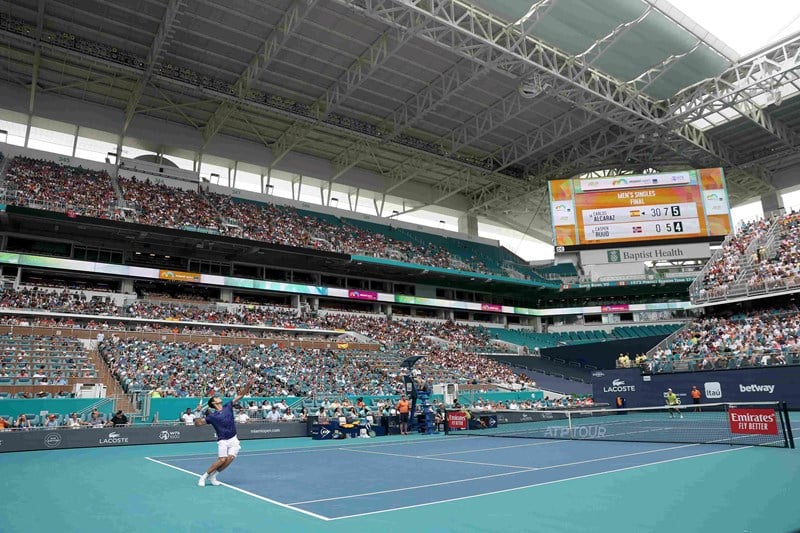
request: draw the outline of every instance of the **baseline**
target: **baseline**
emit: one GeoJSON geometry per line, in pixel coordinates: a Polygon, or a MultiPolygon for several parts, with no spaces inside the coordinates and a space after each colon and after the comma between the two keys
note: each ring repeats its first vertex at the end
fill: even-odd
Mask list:
{"type": "MultiPolygon", "coordinates": [[[[277,501],[246,490],[227,483],[221,482],[221,485],[233,490],[283,508],[299,512],[306,515],[325,521],[331,520],[330,518],[310,511],[294,507],[292,505],[277,501]]],[[[161,461],[150,457],[146,457],[144,458],[150,461],[184,473],[189,474],[200,479],[201,476],[193,472],[161,461]]]]}

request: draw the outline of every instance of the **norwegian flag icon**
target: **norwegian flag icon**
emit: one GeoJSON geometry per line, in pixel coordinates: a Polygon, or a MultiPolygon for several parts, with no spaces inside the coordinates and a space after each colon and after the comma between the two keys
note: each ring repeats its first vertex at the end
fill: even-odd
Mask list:
{"type": "Polygon", "coordinates": [[[642,233],[643,229],[642,230],[642,226],[634,226],[632,227],[633,233],[642,233]]]}

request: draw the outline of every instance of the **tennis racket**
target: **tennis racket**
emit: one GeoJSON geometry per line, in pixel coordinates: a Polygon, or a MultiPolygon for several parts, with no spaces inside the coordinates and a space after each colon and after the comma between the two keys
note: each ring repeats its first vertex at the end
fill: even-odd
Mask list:
{"type": "Polygon", "coordinates": [[[207,404],[206,395],[207,397],[208,389],[208,382],[204,381],[201,386],[201,395],[199,404],[200,408],[201,411],[202,409],[204,404],[207,404]],[[205,402],[203,401],[206,400],[205,402]]]}

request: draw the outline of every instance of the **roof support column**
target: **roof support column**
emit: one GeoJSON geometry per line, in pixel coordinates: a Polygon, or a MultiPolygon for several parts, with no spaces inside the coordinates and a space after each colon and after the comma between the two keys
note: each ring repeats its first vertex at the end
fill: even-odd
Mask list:
{"type": "Polygon", "coordinates": [[[783,215],[785,211],[782,195],[777,191],[770,191],[761,195],[760,199],[763,212],[765,218],[769,218],[776,216],[783,215]]]}
{"type": "Polygon", "coordinates": [[[478,236],[478,224],[477,215],[466,213],[458,217],[458,230],[460,233],[464,233],[471,236],[478,236]]]}

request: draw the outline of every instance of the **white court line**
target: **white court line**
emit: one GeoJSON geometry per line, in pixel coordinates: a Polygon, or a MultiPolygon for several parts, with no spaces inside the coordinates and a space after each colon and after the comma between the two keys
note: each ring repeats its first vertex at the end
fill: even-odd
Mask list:
{"type": "Polygon", "coordinates": [[[357,453],[380,455],[402,458],[408,458],[447,462],[454,462],[456,463],[483,466],[500,467],[515,469],[534,469],[536,468],[522,466],[470,461],[459,460],[455,459],[447,459],[430,456],[399,454],[366,450],[344,448],[340,448],[341,451],[351,451],[357,453]]]}
{"type": "Polygon", "coordinates": [[[430,454],[421,457],[437,457],[449,455],[466,454],[466,453],[490,451],[517,448],[530,447],[548,445],[570,442],[576,442],[571,440],[548,440],[542,442],[540,438],[538,442],[531,443],[485,448],[442,453],[430,454]]]}
{"type": "Polygon", "coordinates": [[[742,447],[710,452],[638,465],[584,475],[538,483],[524,486],[516,487],[466,496],[406,506],[397,507],[331,518],[329,520],[333,521],[364,516],[379,514],[387,512],[421,507],[469,499],[508,492],[580,479],[603,475],[630,470],[703,456],[731,452],[751,448],[751,446],[746,447],[742,447]]]}
{"type": "MultiPolygon", "coordinates": [[[[331,520],[331,518],[311,512],[306,510],[293,507],[292,505],[283,503],[254,493],[226,483],[221,483],[221,485],[236,491],[261,500],[284,508],[299,512],[306,515],[325,521],[331,520]]],[[[144,458],[148,460],[191,475],[199,478],[201,476],[195,473],[167,463],[148,457],[144,458]]]]}
{"type": "MultiPolygon", "coordinates": [[[[401,488],[351,495],[295,502],[293,502],[289,505],[297,505],[322,502],[331,501],[390,493],[447,485],[500,477],[532,471],[536,469],[526,469],[513,472],[509,472],[456,480],[452,481],[434,483],[401,488]]],[[[333,520],[339,518],[331,518],[333,520]]]]}
{"type": "Polygon", "coordinates": [[[538,467],[537,470],[544,470],[565,467],[589,463],[611,459],[616,459],[636,456],[659,452],[685,448],[698,446],[701,444],[685,444],[687,445],[674,446],[665,448],[661,448],[657,450],[650,450],[639,452],[635,452],[613,456],[610,456],[568,463],[563,463],[552,465],[538,467]]]}
{"type": "MultiPolygon", "coordinates": [[[[292,502],[292,505],[296,505],[354,498],[372,495],[413,490],[435,486],[454,484],[484,479],[524,473],[542,470],[548,470],[557,468],[566,467],[612,459],[616,459],[684,448],[698,446],[695,444],[684,445],[619,455],[590,459],[569,463],[565,463],[540,467],[530,467],[510,465],[494,465],[487,463],[475,463],[467,461],[449,460],[444,461],[469,464],[474,464],[512,468],[516,468],[516,471],[490,475],[422,485],[351,495],[347,495],[321,499],[296,502],[292,502]]],[[[443,459],[430,458],[423,456],[415,456],[397,455],[400,457],[436,460],[441,460],[443,459]]],[[[380,453],[383,455],[394,455],[380,452],[362,452],[365,453],[380,453]]]]}

